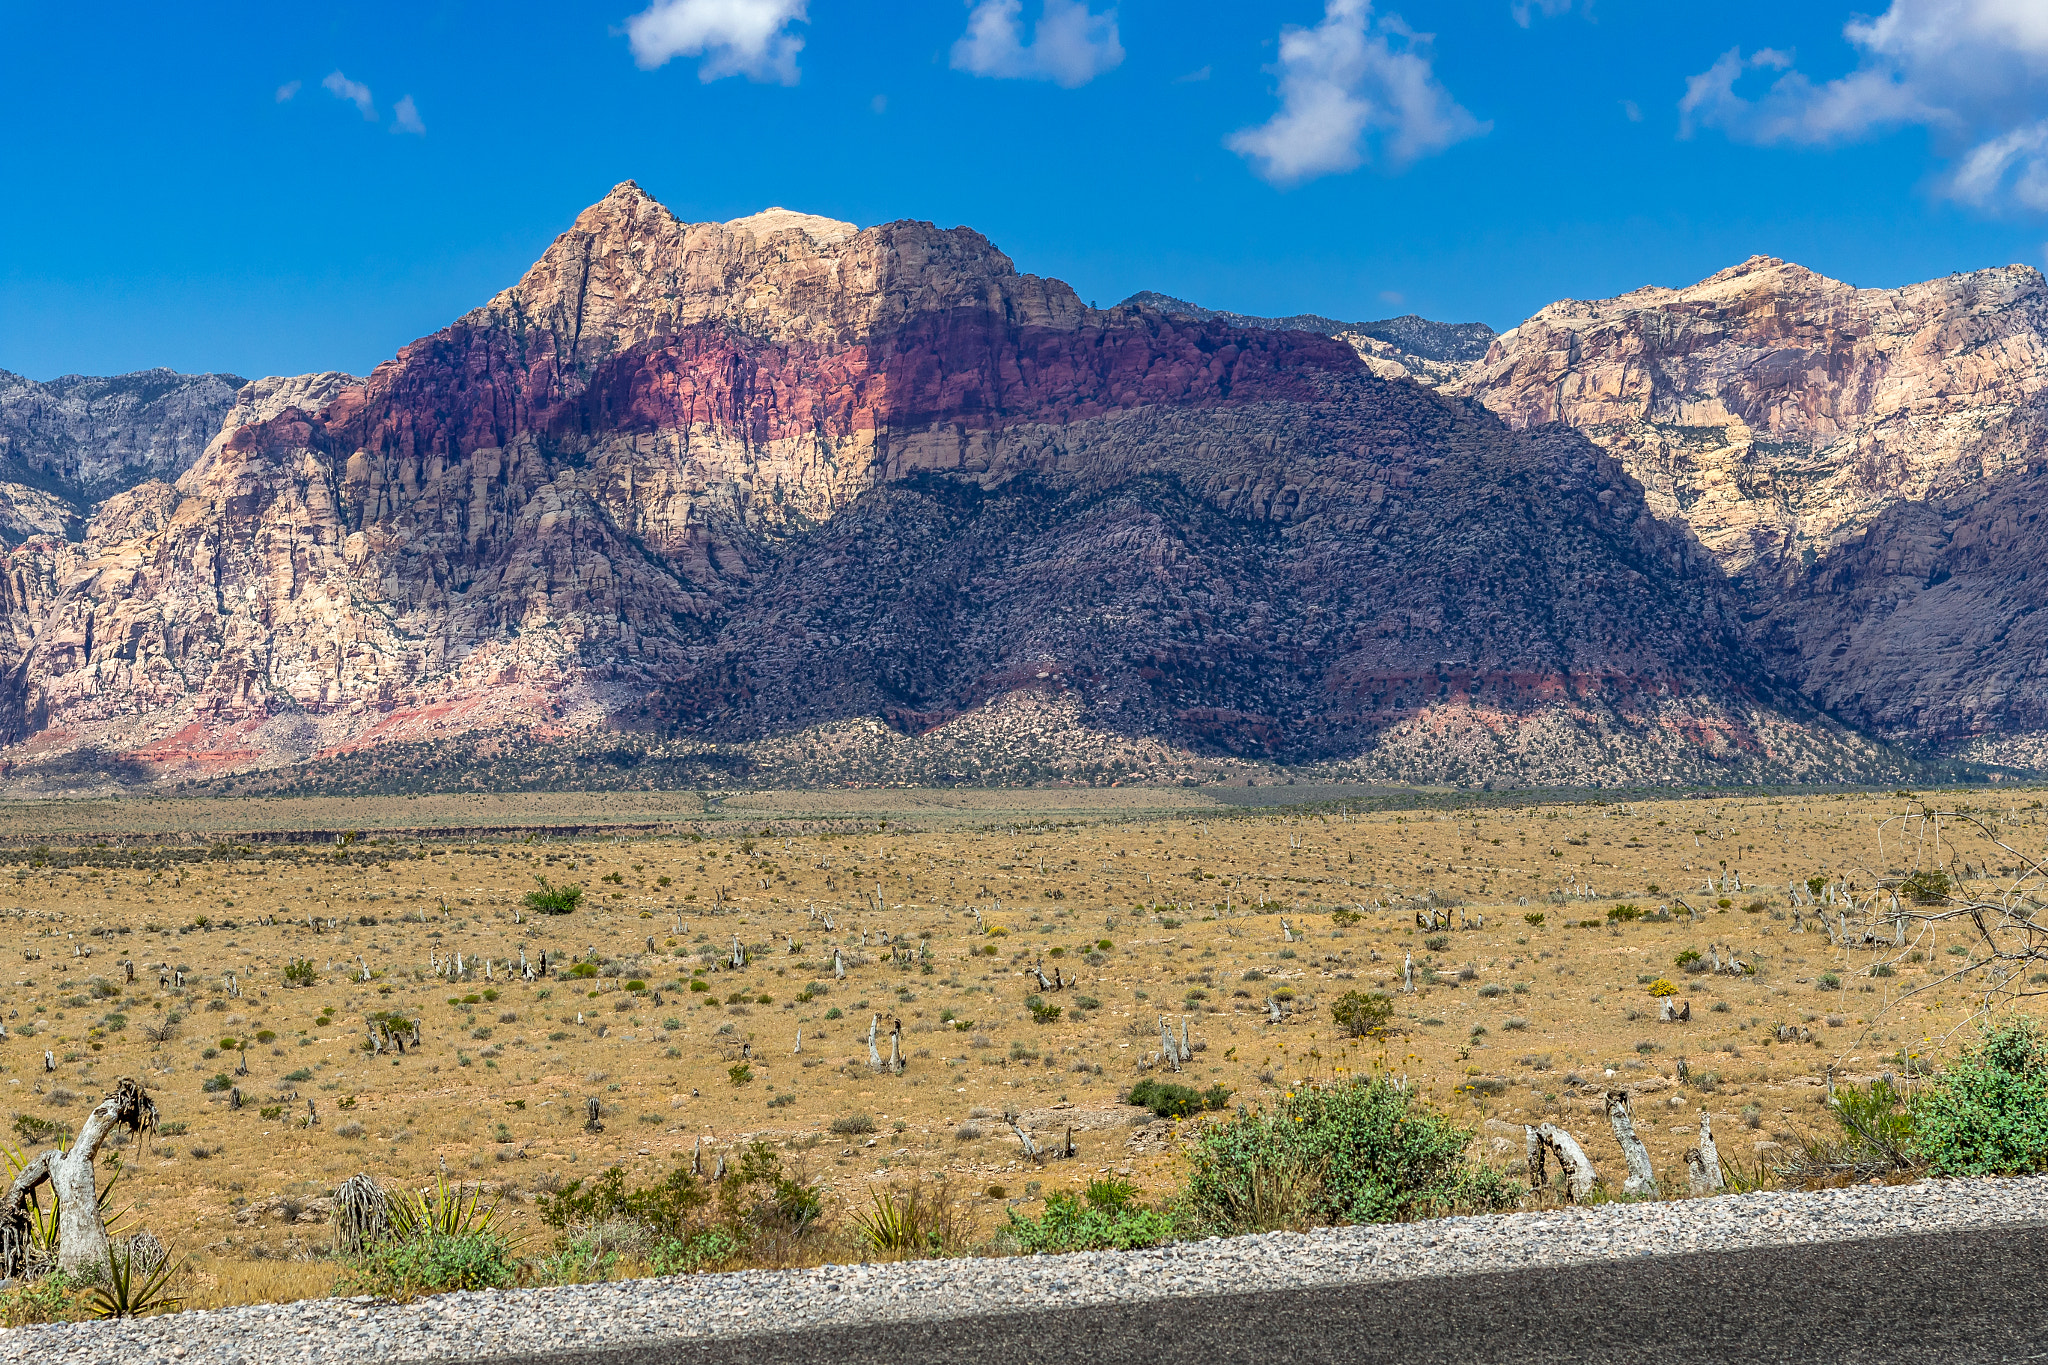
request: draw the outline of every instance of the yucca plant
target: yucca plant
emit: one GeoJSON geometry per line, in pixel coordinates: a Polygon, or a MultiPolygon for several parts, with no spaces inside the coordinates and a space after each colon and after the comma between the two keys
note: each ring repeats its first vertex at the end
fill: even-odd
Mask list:
{"type": "Polygon", "coordinates": [[[871,1208],[853,1213],[851,1220],[856,1236],[873,1251],[936,1254],[958,1240],[958,1229],[944,1187],[928,1202],[918,1187],[903,1191],[892,1190],[874,1194],[871,1208]]]}
{"type": "Polygon", "coordinates": [[[104,1278],[92,1293],[92,1309],[101,1319],[137,1317],[173,1309],[182,1301],[167,1292],[180,1267],[167,1255],[153,1265],[136,1266],[136,1250],[131,1244],[117,1249],[110,1242],[104,1278]]]}
{"type": "Polygon", "coordinates": [[[392,1237],[400,1241],[412,1241],[435,1236],[458,1237],[484,1234],[495,1230],[498,1204],[484,1205],[481,1185],[464,1192],[460,1186],[450,1186],[445,1175],[437,1176],[432,1194],[399,1190],[390,1195],[388,1214],[392,1237]]]}

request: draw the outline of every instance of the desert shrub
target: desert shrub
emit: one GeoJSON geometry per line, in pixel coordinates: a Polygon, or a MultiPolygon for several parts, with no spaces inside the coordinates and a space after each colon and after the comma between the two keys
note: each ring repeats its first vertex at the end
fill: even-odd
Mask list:
{"type": "Polygon", "coordinates": [[[89,1312],[85,1293],[61,1270],[37,1278],[14,1282],[10,1288],[0,1292],[0,1327],[9,1328],[83,1319],[89,1312]]]}
{"type": "Polygon", "coordinates": [[[1653,997],[1668,997],[1678,993],[1678,986],[1667,978],[1660,977],[1648,983],[1646,990],[1653,997]]]}
{"type": "Polygon", "coordinates": [[[1958,1177],[2048,1171],[2048,1041],[2033,1020],[2020,1018],[1986,1030],[1965,1053],[1933,1079],[1912,1105],[1912,1127],[1916,1145],[1936,1173],[1958,1177]]]}
{"type": "Polygon", "coordinates": [[[1056,1022],[1062,1014],[1062,1007],[1050,1004],[1037,994],[1028,996],[1025,1003],[1035,1022],[1043,1024],[1056,1022]]]}
{"type": "Polygon", "coordinates": [[[368,1294],[403,1301],[425,1294],[504,1287],[513,1282],[517,1268],[509,1240],[495,1229],[461,1234],[429,1233],[420,1236],[382,1241],[349,1263],[342,1276],[341,1293],[368,1294]]]}
{"type": "Polygon", "coordinates": [[[583,893],[583,887],[575,884],[553,885],[543,876],[535,873],[535,879],[539,884],[539,889],[525,894],[524,903],[527,908],[537,913],[550,914],[568,914],[576,909],[583,893]]]}
{"type": "Polygon", "coordinates": [[[1848,1086],[1837,1087],[1824,1103],[1839,1126],[1834,1133],[1811,1136],[1778,1168],[1780,1174],[1816,1184],[1832,1184],[1844,1177],[1861,1179],[1891,1171],[1915,1169],[1923,1163],[1916,1150],[1912,1112],[1902,1104],[1898,1091],[1881,1079],[1865,1089],[1848,1086]]]}
{"type": "Polygon", "coordinates": [[[836,1118],[829,1124],[830,1132],[841,1135],[855,1135],[870,1134],[876,1131],[875,1123],[871,1116],[861,1113],[836,1118]]]}
{"type": "Polygon", "coordinates": [[[1606,913],[1606,918],[1610,921],[1627,923],[1639,918],[1641,914],[1640,908],[1632,903],[1622,903],[1610,908],[1606,913]]]}
{"type": "Polygon", "coordinates": [[[13,1118],[12,1127],[15,1134],[21,1141],[32,1146],[64,1143],[69,1141],[70,1129],[61,1122],[26,1113],[16,1113],[13,1118]]]}
{"type": "Polygon", "coordinates": [[[680,1163],[661,1182],[629,1191],[623,1167],[611,1167],[587,1184],[576,1180],[538,1201],[543,1222],[564,1232],[556,1254],[542,1263],[543,1276],[557,1281],[602,1279],[621,1252],[642,1254],[656,1274],[688,1273],[732,1263],[770,1236],[801,1236],[821,1216],[822,1202],[815,1186],[801,1175],[785,1172],[770,1146],[757,1142],[742,1150],[719,1185],[709,1188],[680,1163]]]}
{"type": "Polygon", "coordinates": [[[1211,1233],[1238,1233],[1310,1226],[1389,1221],[1455,1210],[1489,1210],[1513,1207],[1520,1188],[1506,1177],[1464,1160],[1473,1134],[1383,1077],[1296,1090],[1270,1111],[1246,1112],[1202,1132],[1195,1145],[1186,1197],[1187,1216],[1193,1225],[1211,1233]]]}
{"type": "Polygon", "coordinates": [[[1159,1081],[1148,1077],[1137,1082],[1127,1094],[1126,1102],[1147,1108],[1161,1118],[1184,1118],[1208,1109],[1221,1109],[1232,1092],[1218,1084],[1205,1093],[1184,1085],[1159,1081]]]}
{"type": "Polygon", "coordinates": [[[316,984],[318,977],[317,969],[309,959],[297,958],[288,962],[283,971],[283,981],[286,986],[305,987],[316,984]]]}
{"type": "Polygon", "coordinates": [[[1524,921],[1532,927],[1540,927],[1544,924],[1546,917],[1543,912],[1528,912],[1523,915],[1524,921]]]}
{"type": "Polygon", "coordinates": [[[1900,887],[1915,904],[1924,905],[1940,904],[1947,899],[1952,889],[1951,880],[1945,872],[1937,869],[1923,869],[1906,878],[1900,887]]]}
{"type": "Polygon", "coordinates": [[[1424,945],[1427,950],[1433,952],[1441,952],[1447,949],[1450,937],[1446,934],[1433,934],[1424,937],[1424,945]]]}
{"type": "Polygon", "coordinates": [[[553,1193],[539,1195],[538,1206],[543,1224],[562,1230],[595,1227],[612,1221],[631,1221],[662,1240],[686,1237],[695,1230],[701,1212],[711,1201],[711,1195],[679,1164],[664,1180],[636,1191],[626,1190],[624,1168],[613,1165],[589,1182],[577,1179],[553,1193]]]}
{"type": "Polygon", "coordinates": [[[1826,991],[1841,990],[1841,977],[1835,972],[1824,972],[1816,980],[1816,989],[1826,991]]]}
{"type": "Polygon", "coordinates": [[[1333,1021],[1347,1036],[1364,1037],[1383,1031],[1392,1021],[1394,1009],[1391,997],[1383,993],[1347,991],[1331,1005],[1330,1014],[1333,1021]]]}
{"type": "Polygon", "coordinates": [[[1079,1195],[1062,1191],[1048,1196],[1039,1218],[1025,1219],[1012,1210],[1002,1235],[1022,1253],[1059,1253],[1093,1250],[1125,1250],[1159,1245],[1181,1235],[1172,1211],[1145,1207],[1132,1202],[1134,1188],[1118,1180],[1096,1180],[1079,1195]]]}

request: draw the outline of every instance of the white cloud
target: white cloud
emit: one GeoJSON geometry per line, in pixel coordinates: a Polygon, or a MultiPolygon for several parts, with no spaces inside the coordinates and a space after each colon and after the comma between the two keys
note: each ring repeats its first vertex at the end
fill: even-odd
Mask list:
{"type": "Polygon", "coordinates": [[[394,120],[391,131],[395,133],[404,133],[424,136],[426,129],[419,115],[412,96],[406,95],[399,100],[394,109],[394,120]]]}
{"type": "Polygon", "coordinates": [[[277,103],[283,103],[293,99],[302,87],[302,82],[295,79],[279,86],[275,93],[275,99],[277,103]]]}
{"type": "Polygon", "coordinates": [[[1260,176],[1281,186],[1356,168],[1372,153],[1367,141],[1376,139],[1381,160],[1397,168],[1488,131],[1492,125],[1475,120],[1435,78],[1431,63],[1431,35],[1415,33],[1395,15],[1375,20],[1369,0],[1328,0],[1323,21],[1311,30],[1289,25],[1281,31],[1277,67],[1281,108],[1264,124],[1232,134],[1226,145],[1254,163],[1260,176]]]}
{"type": "Polygon", "coordinates": [[[1530,28],[1533,17],[1552,18],[1568,13],[1573,9],[1574,0],[1512,0],[1510,7],[1511,15],[1516,23],[1523,28],[1530,28]]]}
{"type": "Polygon", "coordinates": [[[796,85],[800,75],[795,60],[804,43],[789,27],[807,21],[807,0],[656,0],[648,9],[627,20],[626,30],[635,61],[642,69],[656,69],[676,56],[702,56],[698,78],[707,82],[738,74],[758,82],[796,85]]]}
{"type": "Polygon", "coordinates": [[[1094,15],[1083,0],[1047,0],[1029,43],[1023,39],[1020,22],[1021,0],[980,0],[970,15],[967,30],[951,50],[951,65],[956,69],[987,77],[1050,80],[1066,88],[1075,88],[1120,65],[1126,54],[1121,46],[1114,7],[1094,15]]]}
{"type": "Polygon", "coordinates": [[[375,121],[377,116],[370,89],[365,84],[351,80],[337,69],[323,79],[322,86],[336,97],[354,103],[366,120],[375,121]]]}
{"type": "Polygon", "coordinates": [[[1911,125],[1930,129],[1937,147],[1952,159],[1942,187],[1954,199],[1989,207],[2012,204],[2048,212],[2048,5],[2038,0],[1893,0],[1882,15],[1850,17],[1842,30],[1857,59],[1852,71],[1818,83],[1795,68],[1790,55],[1765,48],[1745,57],[1739,48],[1724,53],[1708,70],[1691,78],[1679,104],[1682,136],[1707,127],[1748,143],[1828,146],[1911,125]],[[1775,78],[1753,76],[1758,71],[1781,71],[1775,78]]]}

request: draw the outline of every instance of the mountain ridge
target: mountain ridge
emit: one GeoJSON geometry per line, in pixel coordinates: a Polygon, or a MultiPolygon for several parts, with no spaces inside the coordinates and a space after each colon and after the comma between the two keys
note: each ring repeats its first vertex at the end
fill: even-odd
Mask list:
{"type": "Polygon", "coordinates": [[[1744,595],[1683,518],[1660,517],[1625,461],[1569,425],[1505,421],[1451,383],[1483,362],[1437,361],[1360,333],[1238,323],[1132,302],[1092,310],[1065,283],[1026,274],[979,232],[905,220],[863,227],[777,209],[727,223],[686,224],[627,181],[577,216],[516,283],[364,375],[277,377],[242,386],[205,451],[170,482],[146,479],[103,500],[77,537],[29,536],[0,573],[0,642],[12,641],[0,699],[16,790],[74,785],[82,752],[156,783],[186,780],[499,732],[569,740],[619,730],[648,752],[700,745],[780,772],[854,750],[925,780],[1138,780],[1295,767],[1375,780],[1621,785],[1641,781],[1900,780],[1913,760],[1841,725],[1780,675],[1744,595]]]}

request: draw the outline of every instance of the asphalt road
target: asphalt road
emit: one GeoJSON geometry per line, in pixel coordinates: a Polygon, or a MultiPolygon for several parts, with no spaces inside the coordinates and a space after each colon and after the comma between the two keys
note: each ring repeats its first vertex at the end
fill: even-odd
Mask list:
{"type": "Polygon", "coordinates": [[[1627,1262],[1254,1295],[1217,1296],[917,1323],[824,1329],[515,1358],[523,1365],[1121,1365],[1279,1365],[1474,1362],[1545,1365],[1549,1362],[1683,1362],[1687,1365],[1764,1362],[1970,1365],[1975,1362],[2048,1361],[2048,1227],[1660,1257],[1627,1262]]]}

